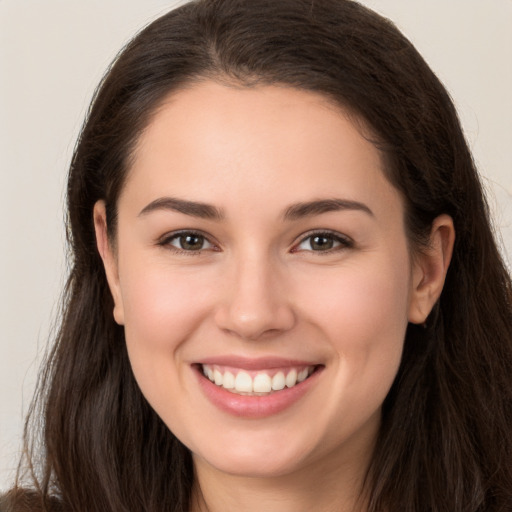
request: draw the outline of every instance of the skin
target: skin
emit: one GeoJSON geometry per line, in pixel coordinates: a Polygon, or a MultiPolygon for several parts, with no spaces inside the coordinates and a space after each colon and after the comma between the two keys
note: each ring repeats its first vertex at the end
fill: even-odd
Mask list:
{"type": "Polygon", "coordinates": [[[133,164],[118,202],[118,226],[115,244],[108,242],[104,204],[98,201],[94,212],[98,243],[115,303],[114,318],[125,327],[127,346],[134,374],[145,397],[176,436],[192,451],[197,478],[192,510],[228,511],[357,510],[356,501],[380,425],[380,408],[398,370],[407,322],[423,323],[440,294],[453,247],[453,226],[450,218],[442,215],[433,223],[430,248],[412,258],[405,232],[403,204],[399,193],[385,177],[379,152],[340,109],[314,93],[282,87],[239,88],[206,81],[169,95],[139,140],[133,164]],[[200,387],[195,362],[228,354],[249,358],[273,356],[308,361],[323,368],[301,399],[279,413],[258,419],[230,415],[210,402],[200,387]],[[146,208],[162,196],[210,204],[223,214],[221,219],[203,218],[166,208],[146,208]],[[293,204],[336,198],[356,202],[361,206],[288,218],[284,214],[293,204]],[[180,237],[171,238],[177,230],[192,230],[205,235],[202,250],[180,249],[180,237]],[[311,245],[311,231],[321,231],[325,246],[311,245]]]}

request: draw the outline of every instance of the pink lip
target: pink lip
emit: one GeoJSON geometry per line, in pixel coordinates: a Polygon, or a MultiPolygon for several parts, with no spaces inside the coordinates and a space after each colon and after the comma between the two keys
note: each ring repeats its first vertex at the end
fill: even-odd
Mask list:
{"type": "MultiPolygon", "coordinates": [[[[264,396],[257,396],[239,395],[216,385],[203,375],[199,366],[195,366],[195,371],[200,386],[208,399],[221,410],[231,415],[251,419],[265,418],[280,413],[301,399],[315,384],[322,372],[323,366],[318,367],[312,375],[302,382],[292,387],[264,396]]],[[[233,364],[236,362],[231,358],[215,359],[205,360],[203,364],[223,364],[245,369],[269,369],[273,367],[312,365],[302,362],[294,362],[294,364],[284,364],[284,360],[266,360],[262,366],[263,360],[257,361],[253,360],[254,364],[247,365],[233,364]]]]}
{"type": "Polygon", "coordinates": [[[261,370],[292,367],[300,367],[315,366],[319,364],[306,361],[274,357],[248,358],[237,356],[217,356],[200,360],[200,364],[224,366],[232,367],[247,370],[261,370]]]}

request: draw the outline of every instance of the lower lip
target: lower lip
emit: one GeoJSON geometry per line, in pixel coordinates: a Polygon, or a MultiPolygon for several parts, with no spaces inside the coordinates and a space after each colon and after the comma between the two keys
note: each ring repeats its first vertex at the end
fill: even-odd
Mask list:
{"type": "Polygon", "coordinates": [[[231,392],[213,383],[203,375],[200,369],[195,369],[200,386],[209,400],[217,407],[223,411],[235,416],[247,418],[265,418],[279,413],[287,409],[304,396],[311,388],[315,383],[324,367],[320,367],[310,376],[305,380],[298,384],[290,388],[286,388],[268,395],[262,396],[239,395],[231,392]]]}

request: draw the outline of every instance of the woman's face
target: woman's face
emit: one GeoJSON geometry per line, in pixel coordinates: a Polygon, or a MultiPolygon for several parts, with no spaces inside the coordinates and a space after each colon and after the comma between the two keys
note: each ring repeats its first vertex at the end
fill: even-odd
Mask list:
{"type": "Polygon", "coordinates": [[[173,94],[159,109],[139,141],[132,166],[118,203],[118,230],[115,250],[102,248],[104,215],[101,203],[96,206],[96,224],[115,304],[115,319],[125,326],[126,341],[134,375],[145,397],[173,433],[191,450],[197,467],[239,475],[272,476],[289,474],[306,467],[328,467],[329,462],[355,464],[369,457],[379,425],[381,405],[397,373],[408,319],[416,319],[419,307],[416,291],[422,272],[412,265],[404,229],[404,212],[400,195],[385,177],[379,153],[342,111],[317,94],[281,87],[236,88],[207,81],[173,94]]]}

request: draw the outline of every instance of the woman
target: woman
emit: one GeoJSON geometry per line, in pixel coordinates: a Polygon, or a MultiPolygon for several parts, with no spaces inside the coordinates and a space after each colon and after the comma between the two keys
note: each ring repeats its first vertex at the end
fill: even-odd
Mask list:
{"type": "Polygon", "coordinates": [[[61,329],[44,374],[27,431],[27,461],[36,490],[15,489],[4,499],[7,510],[124,510],[227,511],[231,510],[450,511],[504,511],[512,509],[512,319],[510,278],[496,249],[480,184],[453,106],[446,92],[420,56],[392,24],[352,1],[312,0],[204,0],[187,4],[152,23],[125,48],[99,88],[73,157],[68,184],[69,237],[74,257],[61,329]],[[39,417],[44,418],[41,447],[30,443],[39,417]]]}

